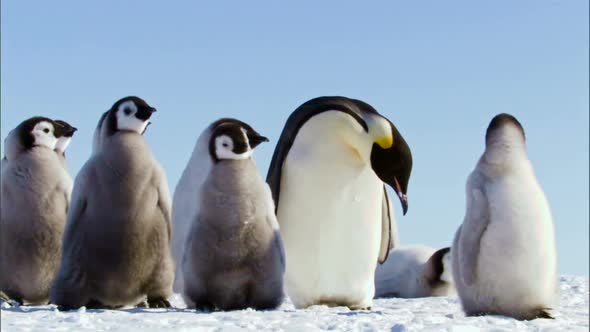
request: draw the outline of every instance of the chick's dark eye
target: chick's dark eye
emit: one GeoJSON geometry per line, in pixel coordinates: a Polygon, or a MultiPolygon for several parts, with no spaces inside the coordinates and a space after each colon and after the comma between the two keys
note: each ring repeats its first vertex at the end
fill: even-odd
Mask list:
{"type": "Polygon", "coordinates": [[[129,108],[125,108],[127,109],[124,109],[124,113],[127,115],[128,115],[132,112],[131,111],[129,108]]]}
{"type": "Polygon", "coordinates": [[[228,144],[226,143],[221,144],[224,146],[222,147],[228,147],[228,144]]]}
{"type": "Polygon", "coordinates": [[[46,128],[42,130],[44,131],[42,132],[48,133],[51,131],[47,128],[46,128]]]}

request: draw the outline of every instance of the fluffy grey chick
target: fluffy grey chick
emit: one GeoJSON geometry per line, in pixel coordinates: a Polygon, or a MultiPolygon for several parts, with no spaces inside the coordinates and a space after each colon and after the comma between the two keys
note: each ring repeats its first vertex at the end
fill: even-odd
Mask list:
{"type": "Polygon", "coordinates": [[[103,118],[99,144],[76,178],[64,238],[63,254],[59,273],[51,290],[51,301],[65,310],[82,306],[115,308],[134,305],[147,300],[150,307],[169,307],[168,297],[172,294],[173,266],[170,250],[170,196],[166,177],[142,135],[155,109],[138,97],[126,97],[116,102],[103,118]]]}
{"type": "Polygon", "coordinates": [[[200,198],[198,212],[193,221],[185,248],[182,266],[184,281],[183,297],[190,308],[205,309],[235,310],[248,308],[261,309],[272,309],[280,305],[283,299],[284,251],[274,210],[274,206],[270,190],[260,175],[252,157],[253,149],[259,144],[268,140],[260,135],[249,126],[241,121],[230,119],[222,119],[215,125],[208,143],[208,153],[200,158],[211,158],[213,163],[206,179],[200,189],[200,198]]]}
{"type": "Polygon", "coordinates": [[[49,289],[58,269],[61,253],[61,245],[72,186],[72,181],[66,170],[62,166],[54,150],[58,141],[64,134],[63,128],[47,117],[33,117],[23,122],[9,133],[5,141],[6,156],[2,163],[1,177],[0,230],[0,290],[8,298],[24,304],[47,304],[49,296],[49,289]]]}
{"type": "Polygon", "coordinates": [[[450,248],[443,248],[439,250],[426,246],[420,245],[400,247],[390,251],[388,260],[383,264],[377,266],[375,277],[375,298],[389,297],[412,298],[435,296],[450,296],[456,293],[452,278],[451,265],[451,257],[450,248]]]}
{"type": "Polygon", "coordinates": [[[467,315],[501,314],[524,320],[539,318],[552,318],[550,311],[556,308],[558,301],[557,257],[553,222],[549,206],[544,193],[537,180],[527,155],[524,131],[520,123],[510,114],[499,114],[491,121],[486,134],[486,148],[475,169],[468,178],[466,187],[467,207],[463,223],[456,233],[452,250],[453,276],[463,309],[467,315]]]}

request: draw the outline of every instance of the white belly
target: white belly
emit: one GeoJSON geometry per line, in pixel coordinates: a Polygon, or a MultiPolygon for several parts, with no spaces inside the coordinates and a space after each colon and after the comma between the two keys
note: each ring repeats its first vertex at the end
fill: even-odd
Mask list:
{"type": "Polygon", "coordinates": [[[285,284],[287,293],[297,308],[315,304],[344,305],[355,307],[366,307],[371,305],[374,292],[374,274],[379,252],[381,237],[381,205],[383,197],[383,184],[369,165],[360,159],[349,156],[350,162],[343,163],[340,155],[332,164],[329,157],[320,162],[292,151],[284,163],[281,184],[281,192],[277,214],[285,247],[286,257],[286,271],[285,284]]]}

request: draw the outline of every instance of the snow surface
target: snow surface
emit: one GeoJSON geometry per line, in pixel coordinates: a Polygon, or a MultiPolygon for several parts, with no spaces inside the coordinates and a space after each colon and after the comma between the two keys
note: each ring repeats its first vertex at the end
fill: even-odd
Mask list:
{"type": "Polygon", "coordinates": [[[539,319],[531,321],[518,321],[511,318],[501,316],[467,317],[463,314],[457,297],[447,297],[412,299],[376,299],[372,311],[351,311],[345,307],[330,308],[323,306],[316,306],[303,310],[295,310],[292,304],[287,301],[277,310],[265,312],[250,310],[228,312],[198,313],[193,310],[183,309],[184,303],[177,293],[171,301],[176,308],[166,309],[88,310],[84,308],[70,312],[59,312],[53,305],[29,307],[11,307],[5,302],[1,309],[1,331],[164,331],[240,331],[244,330],[265,331],[387,331],[395,332],[410,331],[451,331],[456,332],[479,331],[589,331],[589,277],[570,276],[562,276],[560,282],[561,294],[560,307],[555,314],[556,320],[539,319]]]}

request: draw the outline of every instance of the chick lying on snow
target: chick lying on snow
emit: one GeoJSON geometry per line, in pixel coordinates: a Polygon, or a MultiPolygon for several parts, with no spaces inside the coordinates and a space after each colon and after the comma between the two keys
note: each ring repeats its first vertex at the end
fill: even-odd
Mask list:
{"type": "Polygon", "coordinates": [[[448,247],[439,250],[426,246],[421,245],[396,248],[391,251],[387,260],[384,264],[377,266],[375,277],[375,298],[391,297],[412,298],[435,296],[450,296],[456,293],[452,277],[450,248],[448,247]]]}

